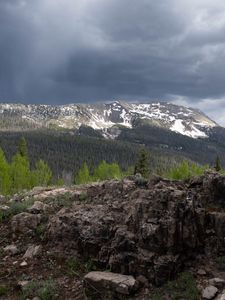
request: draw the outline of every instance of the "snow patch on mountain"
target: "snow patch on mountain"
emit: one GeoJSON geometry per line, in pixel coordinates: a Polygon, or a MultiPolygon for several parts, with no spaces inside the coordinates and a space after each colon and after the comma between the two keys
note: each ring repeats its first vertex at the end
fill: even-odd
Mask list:
{"type": "Polygon", "coordinates": [[[218,125],[201,112],[197,110],[164,102],[146,103],[133,103],[122,101],[116,101],[112,103],[86,104],[52,105],[44,105],[4,104],[0,104],[0,119],[16,118],[22,119],[33,124],[44,127],[57,126],[62,128],[77,129],[83,125],[89,126],[96,130],[100,130],[105,137],[110,138],[114,138],[118,135],[120,131],[115,129],[110,130],[116,126],[124,126],[130,128],[134,126],[136,120],[142,120],[148,122],[154,126],[159,126],[184,135],[194,138],[207,138],[207,129],[218,125]]]}

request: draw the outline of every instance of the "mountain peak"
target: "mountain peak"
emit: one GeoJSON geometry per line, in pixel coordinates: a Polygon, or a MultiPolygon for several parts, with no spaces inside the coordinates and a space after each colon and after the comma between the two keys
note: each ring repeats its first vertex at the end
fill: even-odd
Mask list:
{"type": "MultiPolygon", "coordinates": [[[[116,125],[120,125],[131,128],[133,127],[137,120],[143,121],[148,124],[165,128],[193,138],[206,138],[208,129],[218,125],[204,114],[198,110],[165,102],[137,103],[133,103],[120,100],[117,100],[110,103],[92,104],[75,104],[61,105],[9,104],[8,103],[0,104],[0,120],[8,119],[7,123],[10,127],[10,119],[15,128],[15,124],[22,124],[23,128],[31,129],[46,127],[58,127],[72,129],[77,129],[83,125],[89,126],[97,130],[105,132],[110,128],[116,125]]],[[[3,125],[2,130],[5,130],[3,125]]]]}

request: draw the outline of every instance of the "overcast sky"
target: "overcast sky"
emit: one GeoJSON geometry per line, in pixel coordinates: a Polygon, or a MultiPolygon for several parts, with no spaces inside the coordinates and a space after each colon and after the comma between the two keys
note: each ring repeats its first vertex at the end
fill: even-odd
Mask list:
{"type": "Polygon", "coordinates": [[[219,123],[225,125],[225,0],[83,0],[0,0],[0,101],[11,102],[60,104],[60,103],[106,101],[117,99],[141,101],[159,99],[200,108],[219,123]]]}

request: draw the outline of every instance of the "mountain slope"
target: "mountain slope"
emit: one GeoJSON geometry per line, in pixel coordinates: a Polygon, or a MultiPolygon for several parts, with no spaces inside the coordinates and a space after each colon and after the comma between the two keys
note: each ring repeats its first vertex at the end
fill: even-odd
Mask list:
{"type": "Polygon", "coordinates": [[[209,136],[209,129],[219,126],[217,124],[201,112],[197,110],[164,102],[140,104],[114,101],[113,103],[89,104],[73,104],[57,106],[47,105],[34,105],[12,104],[0,104],[0,126],[1,130],[17,131],[24,130],[34,130],[38,128],[60,128],[73,130],[85,125],[101,132],[104,137],[110,138],[114,138],[120,134],[120,130],[112,129],[115,127],[121,126],[129,128],[134,128],[137,122],[145,123],[170,130],[193,138],[205,138],[209,136]]]}

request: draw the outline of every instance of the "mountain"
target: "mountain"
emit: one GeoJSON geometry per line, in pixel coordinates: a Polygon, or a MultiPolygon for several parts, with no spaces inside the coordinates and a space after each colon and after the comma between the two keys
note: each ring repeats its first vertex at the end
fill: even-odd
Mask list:
{"type": "Polygon", "coordinates": [[[110,138],[115,138],[121,134],[121,128],[133,128],[138,125],[142,124],[146,124],[170,130],[192,138],[205,138],[209,137],[211,129],[219,126],[199,110],[176,105],[165,102],[151,103],[130,103],[122,101],[116,101],[112,103],[86,104],[52,105],[44,105],[4,104],[0,104],[0,127],[2,131],[9,131],[32,130],[43,128],[68,129],[73,130],[83,128],[81,126],[90,127],[100,132],[103,137],[110,138]]]}

